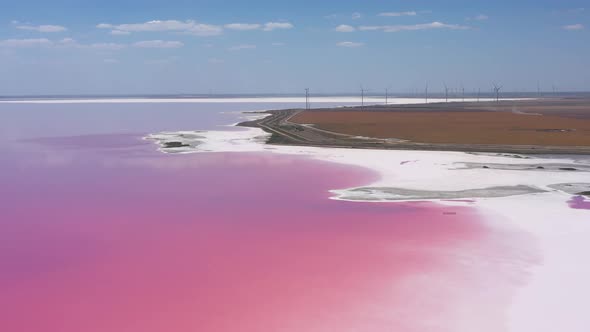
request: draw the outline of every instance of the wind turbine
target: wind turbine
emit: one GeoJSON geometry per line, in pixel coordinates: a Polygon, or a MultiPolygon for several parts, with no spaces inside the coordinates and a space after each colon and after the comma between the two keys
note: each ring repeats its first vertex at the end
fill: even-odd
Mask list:
{"type": "Polygon", "coordinates": [[[361,108],[364,108],[364,101],[365,93],[367,90],[363,87],[362,83],[360,86],[361,94],[361,108]]]}
{"type": "Polygon", "coordinates": [[[392,87],[390,86],[388,87],[386,87],[385,90],[385,105],[388,105],[389,89],[392,87]]]}
{"type": "Polygon", "coordinates": [[[305,88],[305,92],[306,106],[306,110],[309,110],[310,108],[309,95],[310,97],[309,93],[310,89],[309,88],[305,88]]]}
{"type": "Polygon", "coordinates": [[[425,92],[425,101],[427,105],[428,103],[428,83],[426,83],[425,92]]]}
{"type": "Polygon", "coordinates": [[[465,90],[463,84],[461,84],[462,94],[462,102],[465,102],[465,90]]]}
{"type": "Polygon", "coordinates": [[[447,104],[448,102],[448,95],[449,89],[447,85],[445,84],[447,83],[442,83],[444,84],[445,92],[445,97],[447,104]]]}
{"type": "Polygon", "coordinates": [[[496,102],[499,102],[499,94],[500,90],[504,87],[502,86],[500,86],[495,83],[493,83],[494,89],[494,91],[496,95],[496,102]]]}

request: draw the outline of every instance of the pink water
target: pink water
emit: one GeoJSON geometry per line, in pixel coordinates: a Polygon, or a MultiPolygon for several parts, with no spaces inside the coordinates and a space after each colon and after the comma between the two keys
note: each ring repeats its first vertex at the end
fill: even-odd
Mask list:
{"type": "Polygon", "coordinates": [[[589,199],[584,196],[576,196],[571,198],[568,202],[568,203],[571,208],[577,209],[581,209],[590,210],[590,199],[589,199]]]}
{"type": "Polygon", "coordinates": [[[534,262],[525,235],[512,231],[493,229],[473,207],[446,207],[430,203],[383,204],[331,201],[328,190],[366,184],[377,177],[371,171],[276,154],[223,153],[174,156],[160,154],[137,135],[118,131],[108,134],[38,138],[4,143],[0,180],[0,331],[23,332],[75,332],[314,331],[474,331],[501,331],[505,329],[506,310],[517,287],[526,281],[526,268],[534,262]]]}

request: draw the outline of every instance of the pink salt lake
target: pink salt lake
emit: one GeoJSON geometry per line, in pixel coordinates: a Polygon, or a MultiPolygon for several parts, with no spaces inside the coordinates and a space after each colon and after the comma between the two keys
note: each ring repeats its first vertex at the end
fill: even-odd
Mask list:
{"type": "Polygon", "coordinates": [[[251,105],[117,104],[111,105],[0,105],[0,155],[0,330],[16,332],[107,332],[362,331],[455,331],[466,310],[473,321],[487,324],[480,331],[503,331],[509,299],[526,278],[522,272],[533,260],[525,235],[491,228],[474,207],[443,206],[432,203],[358,203],[330,200],[329,190],[368,184],[378,177],[369,170],[271,153],[209,153],[186,155],[165,155],[140,137],[150,132],[180,129],[219,129],[216,125],[234,122],[236,115],[220,112],[278,107],[283,105],[251,105]],[[513,270],[503,265],[516,256],[513,270]]]}

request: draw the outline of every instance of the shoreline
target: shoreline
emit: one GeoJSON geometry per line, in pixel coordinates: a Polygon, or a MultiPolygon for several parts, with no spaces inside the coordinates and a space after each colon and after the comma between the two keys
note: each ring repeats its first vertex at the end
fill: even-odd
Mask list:
{"type": "MultiPolygon", "coordinates": [[[[473,145],[438,145],[374,139],[365,137],[358,137],[312,128],[317,132],[346,139],[346,144],[356,140],[355,144],[339,145],[327,143],[317,144],[307,141],[300,141],[276,140],[277,136],[289,138],[291,131],[285,135],[279,130],[267,125],[288,122],[288,126],[295,125],[289,119],[295,114],[304,110],[292,109],[250,111],[242,112],[247,120],[229,126],[243,128],[241,132],[209,131],[196,131],[166,132],[150,135],[144,138],[153,141],[160,146],[159,152],[183,154],[201,152],[274,152],[301,155],[340,164],[358,166],[380,173],[383,179],[362,187],[332,190],[332,199],[350,201],[436,201],[440,202],[466,198],[493,198],[559,192],[570,198],[574,195],[586,196],[590,188],[590,181],[577,181],[580,176],[590,173],[590,146],[581,147],[582,151],[570,148],[552,147],[544,149],[524,149],[520,146],[510,149],[502,149],[506,146],[492,146],[489,151],[473,145]],[[340,154],[366,154],[370,156],[382,156],[388,152],[406,156],[411,160],[399,160],[400,166],[413,163],[411,155],[420,158],[435,153],[439,156],[445,155],[453,161],[447,165],[447,170],[469,172],[515,172],[515,177],[507,181],[479,181],[482,186],[460,185],[432,189],[429,185],[415,185],[415,181],[423,183],[423,179],[413,179],[414,183],[405,186],[397,181],[401,185],[392,186],[391,176],[385,175],[395,170],[378,167],[373,163],[365,163],[342,156],[338,158],[327,157],[332,152],[340,154]],[[359,199],[351,199],[347,197],[355,190],[370,188],[422,192],[416,196],[391,194],[389,199],[377,194],[368,195],[359,199]],[[553,174],[563,180],[531,181],[518,182],[519,174],[545,174],[549,180],[553,174]],[[382,148],[384,140],[391,148],[382,148]],[[445,149],[450,146],[461,147],[461,149],[445,149]],[[475,192],[480,193],[475,197],[470,197],[475,192]]],[[[394,103],[388,105],[364,106],[385,109],[389,107],[414,108],[450,105],[445,102],[434,103],[398,104],[394,103]]],[[[362,109],[362,106],[339,106],[327,109],[342,111],[362,109]]],[[[535,98],[525,100],[503,100],[500,102],[536,102],[535,98]]],[[[463,103],[458,102],[449,104],[474,104],[473,102],[463,103]]],[[[325,110],[326,108],[317,108],[314,110],[325,110]]]]}
{"type": "MultiPolygon", "coordinates": [[[[531,246],[524,248],[537,254],[540,260],[522,272],[529,276],[528,281],[519,285],[508,306],[495,309],[502,311],[506,318],[507,331],[554,331],[568,325],[572,331],[581,326],[588,326],[590,319],[582,315],[571,316],[571,308],[582,308],[590,305],[590,289],[586,282],[590,276],[590,266],[579,265],[578,254],[588,250],[587,238],[590,234],[589,211],[585,206],[590,200],[576,194],[590,189],[590,174],[585,168],[590,166],[588,160],[576,160],[567,156],[535,156],[473,154],[464,152],[335,148],[298,145],[266,144],[271,134],[258,127],[246,127],[243,131],[235,132],[214,131],[168,132],[151,135],[146,138],[155,142],[163,153],[245,152],[250,153],[275,153],[300,156],[311,159],[364,168],[379,174],[379,179],[360,187],[330,190],[332,200],[398,204],[419,201],[451,206],[470,206],[476,208],[482,216],[484,225],[505,234],[492,240],[500,246],[511,246],[504,238],[522,231],[531,237],[531,246]],[[475,192],[495,187],[517,194],[508,196],[505,191],[494,197],[472,197],[475,192]],[[443,192],[464,193],[451,199],[443,197],[424,197],[434,191],[438,194],[443,192]],[[181,142],[187,146],[167,149],[165,142],[181,142]],[[563,282],[568,282],[567,303],[563,302],[563,282]],[[582,201],[578,209],[570,203],[576,198],[582,201]],[[580,166],[585,166],[583,171],[561,170],[580,166]],[[552,313],[551,318],[538,320],[548,312],[552,313]],[[395,191],[402,187],[406,192],[395,191]],[[370,189],[381,188],[380,192],[370,189]]],[[[515,261],[528,260],[517,250],[512,257],[515,261]]],[[[492,260],[502,257],[487,257],[492,260]]]]}
{"type": "Polygon", "coordinates": [[[381,176],[380,180],[355,188],[337,188],[331,191],[335,200],[375,202],[434,201],[442,203],[450,199],[477,199],[558,193],[564,201],[574,196],[590,190],[590,181],[580,181],[590,175],[590,164],[586,159],[576,160],[572,158],[579,155],[537,155],[474,153],[455,151],[360,149],[356,148],[301,145],[268,144],[271,134],[258,127],[242,126],[243,131],[192,131],[162,132],[144,137],[159,146],[159,151],[168,154],[180,154],[226,152],[260,152],[296,155],[347,165],[358,166],[377,172],[381,176]],[[463,179],[454,180],[459,173],[463,175],[463,179]],[[408,192],[401,195],[399,190],[408,192]],[[418,172],[411,170],[418,167],[418,172]],[[479,194],[473,198],[474,192],[479,194]]]}
{"type": "MultiPolygon", "coordinates": [[[[394,150],[435,151],[443,151],[522,154],[531,155],[590,155],[590,145],[570,146],[525,145],[521,144],[482,144],[460,143],[434,143],[414,142],[406,139],[390,138],[381,138],[352,135],[319,128],[315,125],[299,123],[291,120],[304,112],[313,116],[314,112],[329,113],[339,111],[343,113],[348,112],[392,112],[410,112],[414,111],[423,112],[445,112],[449,104],[433,103],[429,104],[384,105],[359,107],[360,106],[325,109],[318,108],[309,110],[295,109],[271,110],[258,113],[268,115],[255,120],[238,123],[240,127],[259,128],[272,135],[267,143],[272,145],[295,146],[305,146],[334,148],[394,150]]],[[[459,104],[457,112],[473,112],[469,108],[475,103],[450,103],[452,107],[459,104]]],[[[523,116],[532,115],[525,112],[523,116]]],[[[487,107],[496,107],[493,104],[487,107]]]]}

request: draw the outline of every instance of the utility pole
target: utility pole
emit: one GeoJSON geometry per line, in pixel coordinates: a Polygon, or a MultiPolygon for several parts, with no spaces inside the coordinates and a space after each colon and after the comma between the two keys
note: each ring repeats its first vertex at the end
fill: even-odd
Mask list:
{"type": "Polygon", "coordinates": [[[447,85],[445,84],[447,83],[444,83],[445,93],[445,97],[447,104],[448,102],[448,95],[449,89],[447,85]]]}
{"type": "Polygon", "coordinates": [[[306,110],[309,110],[310,109],[309,96],[309,90],[310,90],[309,88],[305,88],[305,97],[306,101],[305,106],[306,104],[306,110]]]}

